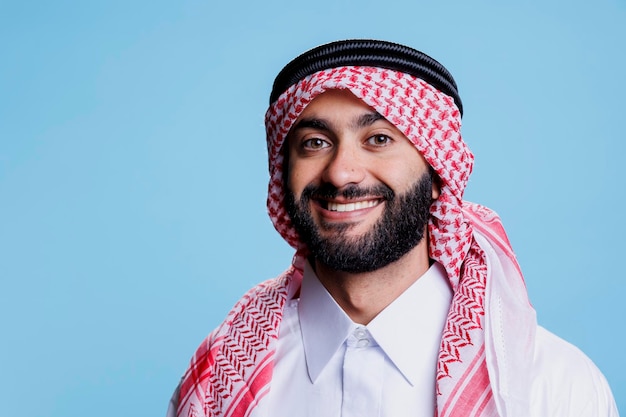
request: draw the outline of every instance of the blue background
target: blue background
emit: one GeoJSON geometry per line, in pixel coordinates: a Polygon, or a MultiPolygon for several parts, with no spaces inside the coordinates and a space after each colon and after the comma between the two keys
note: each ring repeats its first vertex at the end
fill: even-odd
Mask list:
{"type": "Polygon", "coordinates": [[[499,211],[518,257],[541,324],[583,349],[606,375],[621,409],[626,409],[624,242],[624,152],[626,4],[623,0],[518,2],[323,0],[300,2],[286,0],[213,2],[205,0],[163,1],[60,1],[0,1],[0,412],[1,416],[160,416],[194,349],[244,291],[255,283],[280,273],[290,262],[292,251],[273,229],[265,210],[267,172],[263,120],[274,75],[292,58],[310,47],[340,38],[373,37],[405,43],[436,57],[455,75],[465,107],[463,134],[476,155],[476,166],[465,197],[499,211]]]}

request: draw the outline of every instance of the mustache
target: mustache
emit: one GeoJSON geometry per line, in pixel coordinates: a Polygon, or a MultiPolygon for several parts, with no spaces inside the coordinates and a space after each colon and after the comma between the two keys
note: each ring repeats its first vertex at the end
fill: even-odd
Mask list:
{"type": "Polygon", "coordinates": [[[347,199],[351,199],[365,197],[375,197],[390,201],[395,198],[395,194],[391,188],[383,184],[367,187],[360,187],[356,185],[350,185],[340,190],[330,183],[324,183],[320,185],[309,184],[302,192],[301,199],[333,199],[339,196],[347,199]]]}

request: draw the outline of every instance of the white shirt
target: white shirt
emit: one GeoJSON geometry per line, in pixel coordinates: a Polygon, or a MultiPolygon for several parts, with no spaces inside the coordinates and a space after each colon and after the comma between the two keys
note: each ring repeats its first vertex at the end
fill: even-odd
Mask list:
{"type": "Polygon", "coordinates": [[[452,296],[443,266],[435,262],[431,268],[366,326],[354,323],[339,306],[322,285],[308,264],[305,268],[300,298],[289,300],[285,308],[278,341],[276,357],[270,391],[253,411],[251,417],[335,416],[350,417],[386,416],[397,417],[421,415],[434,416],[436,368],[441,338],[452,296]]]}

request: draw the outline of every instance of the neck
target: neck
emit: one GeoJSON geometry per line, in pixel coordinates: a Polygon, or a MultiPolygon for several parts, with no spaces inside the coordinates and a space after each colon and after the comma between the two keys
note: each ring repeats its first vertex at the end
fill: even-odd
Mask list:
{"type": "Polygon", "coordinates": [[[331,269],[315,260],[313,264],[317,275],[320,281],[338,304],[355,323],[366,325],[423,275],[430,266],[425,238],[422,242],[398,260],[378,270],[362,273],[350,273],[331,269]]]}

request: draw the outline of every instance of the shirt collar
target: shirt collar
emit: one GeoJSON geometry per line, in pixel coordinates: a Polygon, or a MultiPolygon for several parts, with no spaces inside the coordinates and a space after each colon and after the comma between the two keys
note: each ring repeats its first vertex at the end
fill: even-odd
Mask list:
{"type": "MultiPolygon", "coordinates": [[[[452,297],[452,292],[447,281],[445,269],[438,263],[434,263],[425,274],[414,283],[366,326],[376,342],[412,386],[423,374],[424,367],[432,367],[432,361],[436,361],[442,332],[452,297]]],[[[315,382],[332,357],[358,325],[353,322],[335,301],[318,279],[315,273],[307,261],[304,271],[298,311],[300,319],[307,368],[311,381],[315,382]]]]}
{"type": "Polygon", "coordinates": [[[310,379],[315,382],[324,368],[337,350],[341,347],[351,330],[356,326],[336,302],[321,283],[307,261],[304,268],[303,278],[298,309],[307,366],[310,379]]]}

